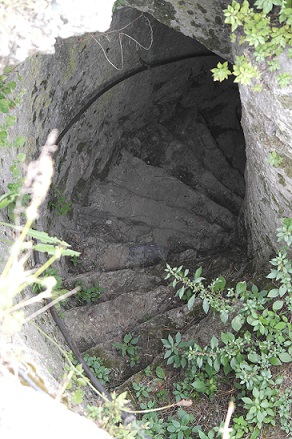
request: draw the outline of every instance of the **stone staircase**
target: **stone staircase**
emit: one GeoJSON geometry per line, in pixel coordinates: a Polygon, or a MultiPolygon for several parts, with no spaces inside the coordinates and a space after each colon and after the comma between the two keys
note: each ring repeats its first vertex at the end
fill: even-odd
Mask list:
{"type": "MultiPolygon", "coordinates": [[[[107,365],[113,368],[114,383],[118,385],[131,375],[151,363],[162,351],[161,339],[171,332],[194,333],[196,326],[206,317],[198,300],[191,312],[175,296],[175,292],[164,280],[165,263],[183,265],[191,271],[202,265],[204,274],[209,280],[222,274],[230,279],[235,278],[244,263],[245,257],[238,238],[237,221],[244,194],[243,163],[242,151],[236,148],[228,154],[220,149],[202,115],[191,109],[181,109],[173,120],[149,125],[134,134],[129,132],[122,138],[119,152],[114,156],[106,174],[92,177],[90,189],[81,204],[75,203],[71,223],[75,226],[68,231],[73,248],[81,252],[81,263],[76,267],[68,265],[69,274],[66,285],[73,288],[80,279],[87,287],[97,282],[104,290],[97,303],[76,307],[73,298],[63,313],[64,321],[81,352],[102,357],[107,365]],[[139,344],[142,348],[139,363],[132,369],[113,347],[115,341],[121,341],[126,332],[139,337],[139,344]]],[[[206,343],[208,336],[205,330],[204,337],[206,343]]]]}

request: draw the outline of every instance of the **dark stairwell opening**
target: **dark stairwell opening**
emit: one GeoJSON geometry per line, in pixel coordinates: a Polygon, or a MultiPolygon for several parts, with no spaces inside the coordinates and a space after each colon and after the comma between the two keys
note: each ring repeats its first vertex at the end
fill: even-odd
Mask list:
{"type": "MultiPolygon", "coordinates": [[[[220,59],[196,41],[168,28],[152,18],[132,9],[125,8],[115,14],[110,33],[98,39],[100,46],[89,36],[78,56],[79,67],[76,71],[75,85],[65,91],[63,131],[60,136],[60,147],[56,157],[55,192],[51,194],[50,212],[43,216],[43,222],[48,222],[49,233],[63,238],[82,254],[77,265],[68,260],[60,263],[70,288],[80,281],[89,286],[97,282],[104,290],[98,302],[80,307],[74,298],[65,306],[64,321],[80,350],[106,358],[113,366],[117,360],[113,344],[127,332],[138,334],[144,352],[138,368],[150,363],[161,348],[160,339],[165,336],[164,327],[184,331],[187,315],[180,307],[164,280],[165,262],[193,267],[200,265],[208,266],[207,275],[215,276],[239,267],[244,248],[243,235],[238,226],[244,194],[245,144],[240,122],[241,106],[237,85],[230,80],[220,83],[214,82],[210,71],[220,59]],[[54,206],[60,193],[72,204],[72,209],[62,216],[54,206]],[[85,76],[91,84],[91,93],[84,93],[85,76]],[[83,88],[83,97],[76,101],[79,82],[83,88]],[[98,63],[93,56],[101,46],[98,63]],[[95,77],[99,86],[92,86],[95,77]]],[[[129,366],[119,364],[115,383],[120,383],[129,373],[129,366]]],[[[56,60],[62,51],[69,50],[61,41],[56,53],[56,60]]],[[[199,313],[193,323],[204,316],[199,313]]]]}
{"type": "MultiPolygon", "coordinates": [[[[94,269],[111,270],[151,265],[159,261],[173,260],[186,251],[194,257],[226,250],[239,243],[238,230],[238,219],[244,194],[245,143],[240,123],[241,109],[238,87],[230,80],[220,84],[213,81],[210,69],[216,66],[219,58],[197,42],[132,9],[123,9],[115,15],[112,29],[123,29],[123,33],[111,31],[108,38],[100,41],[105,55],[103,62],[108,65],[109,60],[122,70],[112,68],[113,80],[107,76],[95,94],[89,97],[75,118],[71,117],[61,136],[55,185],[73,204],[73,211],[67,216],[59,216],[52,210],[58,220],[51,220],[52,230],[67,239],[82,252],[81,271],[94,269]],[[108,90],[97,98],[103,89],[108,90]],[[111,87],[113,81],[120,82],[111,87]]],[[[99,75],[104,73],[101,65],[99,75]]]]}

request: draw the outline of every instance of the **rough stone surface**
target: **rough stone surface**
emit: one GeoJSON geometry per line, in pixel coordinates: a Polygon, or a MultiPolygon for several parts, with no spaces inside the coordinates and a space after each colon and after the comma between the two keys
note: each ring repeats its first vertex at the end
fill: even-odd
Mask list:
{"type": "Polygon", "coordinates": [[[99,429],[93,422],[88,420],[69,410],[64,406],[46,394],[38,392],[26,386],[20,384],[17,378],[11,375],[7,375],[0,378],[0,390],[1,394],[0,405],[0,431],[1,437],[28,437],[32,439],[38,439],[41,434],[44,438],[55,437],[65,437],[68,435],[73,439],[79,438],[84,434],[87,438],[104,439],[109,439],[112,437],[103,430],[99,429]]]}
{"type": "MultiPolygon", "coordinates": [[[[180,329],[186,315],[185,308],[174,309],[173,292],[145,272],[143,289],[138,284],[135,271],[166,259],[183,261],[188,258],[201,257],[201,253],[220,250],[235,244],[237,236],[237,219],[240,211],[244,214],[252,253],[265,260],[276,250],[275,230],[281,216],[291,216],[291,88],[279,90],[272,73],[266,73],[263,91],[256,95],[247,87],[240,88],[243,111],[243,125],[247,144],[246,195],[243,211],[241,207],[245,192],[243,178],[245,160],[244,143],[240,126],[240,103],[235,87],[230,84],[213,84],[209,71],[219,60],[214,57],[201,57],[148,69],[111,89],[83,113],[63,137],[56,159],[55,185],[73,204],[74,210],[65,217],[45,208],[39,225],[62,238],[74,237],[72,244],[82,251],[82,270],[99,270],[96,274],[82,275],[91,281],[97,277],[109,291],[105,301],[96,305],[65,311],[65,321],[82,350],[97,346],[106,348],[106,341],[118,339],[126,332],[140,330],[141,342],[153,352],[158,348],[157,337],[167,328],[155,327],[156,323],[170,324],[180,329]],[[273,168],[267,162],[267,154],[275,149],[283,159],[281,168],[273,168]],[[115,283],[109,273],[101,273],[99,269],[120,271],[122,279],[115,283]]],[[[97,33],[57,42],[55,56],[34,56],[17,68],[24,78],[23,85],[28,90],[20,108],[14,111],[20,121],[11,135],[23,134],[27,139],[25,150],[29,161],[52,128],[66,129],[75,116],[102,87],[146,63],[153,64],[175,56],[206,54],[206,48],[134,9],[125,9],[115,14],[111,31],[104,34],[97,33]]],[[[127,4],[150,13],[161,22],[201,41],[205,46],[227,58],[232,59],[227,29],[222,25],[222,11],[226,2],[216,2],[206,9],[203,2],[151,0],[147,6],[139,0],[133,0],[127,4]]],[[[220,329],[217,322],[208,318],[186,335],[198,335],[204,344],[220,329]]],[[[8,165],[19,151],[3,153],[0,193],[12,177],[8,165]]],[[[52,50],[37,38],[30,49],[52,50]]],[[[13,50],[23,56],[23,46],[14,46],[13,50]]],[[[284,54],[281,60],[286,70],[290,67],[284,54]]],[[[44,356],[49,350],[37,343],[44,356]]],[[[49,360],[60,362],[56,357],[50,356],[49,360]]],[[[66,272],[69,264],[63,264],[62,269],[66,272]]],[[[240,52],[234,47],[234,55],[240,52]]]]}
{"type": "Polygon", "coordinates": [[[196,39],[206,47],[221,56],[232,61],[230,37],[230,30],[224,23],[224,19],[223,10],[227,8],[229,2],[225,0],[208,0],[208,3],[204,0],[196,0],[195,2],[191,0],[168,0],[152,0],[148,1],[146,6],[144,0],[126,0],[125,4],[149,13],[162,23],[188,36],[196,39]]]}
{"type": "MultiPolygon", "coordinates": [[[[245,220],[248,233],[248,240],[251,254],[256,255],[258,261],[266,260],[272,256],[278,248],[275,231],[281,224],[280,219],[292,216],[292,95],[292,86],[279,89],[275,76],[266,74],[263,83],[263,90],[257,94],[247,87],[241,85],[240,89],[243,111],[242,123],[245,134],[246,143],[247,163],[245,175],[247,190],[244,205],[245,220]],[[269,153],[275,152],[283,159],[279,167],[272,166],[268,161],[269,153]]],[[[280,56],[281,67],[292,75],[292,64],[285,53],[280,56]]]]}
{"type": "Polygon", "coordinates": [[[64,312],[64,321],[70,332],[72,337],[75,339],[80,350],[83,351],[107,339],[110,339],[120,334],[127,332],[129,328],[134,327],[145,319],[148,319],[158,313],[165,311],[171,307],[173,298],[173,294],[169,288],[161,286],[147,293],[139,293],[133,294],[129,293],[125,293],[110,301],[104,302],[100,304],[77,308],[70,310],[64,312]]]}
{"type": "Polygon", "coordinates": [[[6,65],[13,65],[23,61],[30,56],[36,53],[41,53],[52,54],[56,51],[54,46],[58,37],[65,38],[75,35],[81,35],[85,33],[98,31],[102,32],[106,30],[110,27],[112,11],[114,1],[95,0],[94,2],[90,0],[27,0],[16,3],[9,0],[3,0],[0,5],[0,13],[2,20],[2,24],[0,34],[0,72],[6,65]]]}

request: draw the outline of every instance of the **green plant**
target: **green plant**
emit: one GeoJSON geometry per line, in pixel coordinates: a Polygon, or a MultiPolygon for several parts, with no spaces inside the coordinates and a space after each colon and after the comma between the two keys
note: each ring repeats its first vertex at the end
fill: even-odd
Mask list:
{"type": "Polygon", "coordinates": [[[72,202],[70,201],[66,201],[66,200],[65,196],[61,193],[61,191],[54,186],[53,189],[53,196],[49,202],[48,204],[49,206],[52,210],[56,210],[59,216],[66,215],[72,210],[72,202]]]}
{"type": "Polygon", "coordinates": [[[137,427],[131,423],[127,425],[123,426],[122,418],[121,414],[129,402],[126,398],[126,392],[118,395],[113,391],[112,397],[112,401],[107,400],[100,406],[87,406],[87,415],[88,417],[96,420],[101,428],[105,429],[111,436],[118,439],[122,439],[133,438],[138,437],[140,428],[137,424],[137,427]]]}
{"type": "Polygon", "coordinates": [[[189,344],[189,343],[181,341],[181,334],[177,333],[174,339],[170,334],[167,339],[163,339],[161,340],[165,349],[164,359],[167,359],[167,363],[168,365],[173,364],[175,368],[183,367],[183,369],[186,365],[186,359],[181,354],[182,349],[186,348],[189,344]]]}
{"type": "Polygon", "coordinates": [[[130,334],[126,334],[123,338],[123,342],[117,342],[112,346],[117,350],[121,351],[122,356],[128,358],[130,363],[130,367],[133,367],[138,363],[139,359],[139,353],[141,349],[141,347],[137,345],[139,338],[140,337],[134,337],[130,334]]]}
{"type": "Polygon", "coordinates": [[[71,258],[70,257],[70,261],[73,265],[75,267],[80,264],[80,257],[75,256],[71,258]]]}
{"type": "Polygon", "coordinates": [[[86,287],[83,281],[78,281],[80,282],[77,282],[76,286],[79,286],[81,288],[79,292],[74,295],[75,299],[82,305],[97,302],[100,297],[101,293],[105,290],[104,289],[100,287],[98,282],[95,282],[93,286],[86,287]]]}
{"type": "MultiPolygon", "coordinates": [[[[15,90],[17,83],[14,81],[8,81],[8,74],[12,72],[15,69],[12,67],[6,67],[4,70],[4,74],[0,75],[0,113],[8,114],[4,123],[0,124],[0,147],[15,147],[17,148],[23,146],[25,142],[25,138],[22,136],[17,137],[14,142],[9,140],[9,128],[16,123],[16,117],[9,115],[9,111],[14,108],[20,103],[25,90],[23,90],[15,96],[15,90]],[[13,97],[11,96],[13,93],[13,97]]],[[[17,77],[18,81],[22,80],[21,76],[18,73],[17,77]]]]}
{"type": "Polygon", "coordinates": [[[147,425],[147,434],[156,439],[165,439],[168,437],[168,433],[166,429],[167,427],[167,423],[161,418],[159,418],[158,414],[154,412],[150,413],[146,413],[142,418],[141,424],[147,425]]]}
{"type": "MultiPolygon", "coordinates": [[[[216,392],[217,382],[222,372],[234,383],[236,403],[245,414],[234,418],[234,427],[231,438],[240,438],[247,434],[250,439],[259,438],[264,425],[275,426],[277,420],[280,420],[281,428],[288,434],[292,434],[292,425],[289,413],[291,402],[291,392],[283,392],[281,385],[283,381],[282,376],[273,376],[273,367],[292,362],[292,327],[290,319],[292,310],[291,293],[292,266],[287,252],[292,244],[292,218],[284,218],[282,222],[282,227],[277,230],[278,242],[284,241],[284,245],[271,263],[273,267],[267,277],[277,283],[273,289],[261,291],[253,284],[250,290],[245,282],[239,282],[235,288],[229,288],[225,292],[226,282],[221,276],[205,288],[202,283],[201,268],[196,271],[193,281],[188,278],[188,271],[183,271],[182,267],[172,269],[167,265],[167,278],[173,275],[175,285],[182,284],[177,293],[182,298],[187,289],[203,299],[203,307],[206,313],[211,309],[220,315],[221,320],[227,321],[232,308],[237,311],[230,323],[234,332],[222,332],[220,342],[214,335],[208,345],[203,347],[194,342],[187,350],[183,348],[174,353],[182,364],[181,358],[185,358],[185,368],[189,375],[183,384],[175,386],[180,395],[189,390],[190,384],[196,391],[205,393],[211,396],[216,392]],[[227,310],[225,314],[221,313],[223,308],[227,310]]],[[[199,432],[200,437],[210,437],[204,434],[199,432]]],[[[193,296],[188,296],[190,301],[193,296]]]]}
{"type": "Polygon", "coordinates": [[[125,0],[116,0],[113,5],[112,11],[114,12],[116,8],[118,8],[120,6],[124,6],[125,4],[125,0]]]}
{"type": "Polygon", "coordinates": [[[153,391],[151,387],[147,387],[142,383],[138,383],[134,382],[133,381],[132,386],[135,392],[136,397],[139,402],[143,401],[145,398],[149,398],[149,392],[153,391]]]}
{"type": "Polygon", "coordinates": [[[279,156],[279,154],[275,151],[273,151],[268,154],[268,163],[276,168],[280,166],[282,164],[283,160],[283,158],[279,156]]]}
{"type": "Polygon", "coordinates": [[[22,173],[20,166],[25,160],[26,155],[21,152],[13,162],[10,168],[13,178],[13,182],[7,184],[8,191],[0,197],[0,209],[7,207],[9,219],[14,223],[14,210],[16,206],[16,201],[21,199],[21,206],[24,207],[28,204],[30,198],[29,194],[22,194],[21,190],[23,182],[22,173]]]}
{"type": "MultiPolygon", "coordinates": [[[[62,287],[62,278],[59,273],[58,270],[52,267],[49,267],[43,274],[43,276],[41,280],[43,280],[43,278],[46,278],[51,276],[55,278],[56,282],[54,288],[53,286],[53,291],[57,291],[61,289],[62,287]]],[[[42,284],[40,283],[35,283],[33,286],[32,290],[34,294],[39,294],[43,289],[42,284]]]]}
{"type": "Polygon", "coordinates": [[[104,384],[110,381],[110,377],[109,376],[112,370],[104,366],[103,361],[102,359],[95,356],[91,356],[87,354],[86,353],[83,357],[85,361],[96,376],[99,380],[101,384],[104,384]]]}
{"type": "Polygon", "coordinates": [[[192,424],[194,420],[194,416],[191,414],[186,413],[183,409],[179,409],[177,413],[177,415],[178,419],[174,419],[173,417],[169,417],[169,424],[167,427],[167,431],[170,433],[169,438],[172,439],[181,439],[188,438],[192,437],[193,427],[189,424],[192,424]]]}
{"type": "MultiPolygon", "coordinates": [[[[246,48],[242,56],[236,56],[232,73],[230,70],[227,62],[223,63],[218,63],[216,68],[212,69],[213,77],[215,81],[222,81],[226,79],[232,74],[236,77],[234,81],[246,85],[252,84],[253,80],[260,79],[262,71],[266,69],[273,71],[280,70],[280,66],[278,60],[274,58],[283,52],[284,49],[292,45],[292,0],[259,0],[255,2],[256,9],[252,8],[247,0],[240,3],[234,0],[224,11],[225,19],[225,23],[230,24],[232,33],[231,40],[233,42],[237,40],[241,45],[244,43],[246,48]],[[254,65],[256,61],[259,65],[254,65]],[[279,6],[279,9],[273,8],[279,6]]],[[[291,75],[286,72],[280,72],[276,78],[280,87],[284,87],[289,85],[291,81],[291,75]]],[[[253,90],[260,91],[262,87],[261,81],[254,83],[253,90]]]]}

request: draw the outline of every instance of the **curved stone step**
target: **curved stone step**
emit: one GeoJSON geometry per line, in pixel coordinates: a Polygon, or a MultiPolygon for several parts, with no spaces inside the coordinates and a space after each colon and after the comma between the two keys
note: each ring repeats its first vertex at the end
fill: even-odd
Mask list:
{"type": "Polygon", "coordinates": [[[112,300],[101,303],[71,309],[64,311],[63,318],[71,337],[75,340],[80,351],[84,351],[102,342],[113,339],[117,336],[125,333],[132,328],[160,313],[162,313],[172,308],[175,302],[171,287],[160,286],[150,292],[135,292],[122,294],[112,300]]]}

